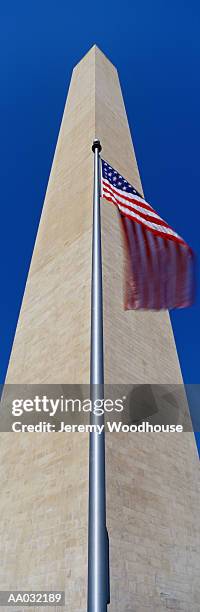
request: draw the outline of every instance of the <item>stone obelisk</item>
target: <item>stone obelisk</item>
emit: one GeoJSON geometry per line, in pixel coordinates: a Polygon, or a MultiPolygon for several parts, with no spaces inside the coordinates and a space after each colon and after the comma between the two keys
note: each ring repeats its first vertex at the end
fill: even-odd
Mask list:
{"type": "MultiPolygon", "coordinates": [[[[142,187],[116,68],[95,45],[74,69],[58,140],[8,369],[7,383],[89,383],[90,349],[91,244],[92,222],[93,158],[91,147],[95,137],[100,139],[104,158],[142,192],[142,187]]],[[[107,485],[107,519],[110,541],[111,612],[154,612],[168,609],[198,612],[200,604],[197,543],[199,518],[199,499],[197,491],[198,461],[193,434],[121,434],[106,435],[107,485]]],[[[1,526],[1,553],[0,588],[29,590],[66,589],[66,612],[86,612],[87,564],[88,462],[88,436],[84,434],[20,434],[2,433],[0,452],[1,490],[0,506],[1,526]]],[[[103,285],[104,306],[105,378],[106,383],[148,383],[181,384],[182,378],[168,312],[123,312],[123,252],[116,208],[102,201],[103,285]]]]}

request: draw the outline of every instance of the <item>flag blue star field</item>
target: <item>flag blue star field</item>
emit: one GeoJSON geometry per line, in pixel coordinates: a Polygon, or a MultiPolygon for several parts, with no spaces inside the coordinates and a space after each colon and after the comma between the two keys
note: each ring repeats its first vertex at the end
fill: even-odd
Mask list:
{"type": "Polygon", "coordinates": [[[149,309],[155,310],[179,308],[191,305],[194,298],[194,258],[192,250],[187,244],[156,212],[137,190],[110,165],[106,161],[101,160],[102,165],[101,182],[101,196],[116,206],[119,212],[123,232],[125,248],[125,309],[149,309]]]}

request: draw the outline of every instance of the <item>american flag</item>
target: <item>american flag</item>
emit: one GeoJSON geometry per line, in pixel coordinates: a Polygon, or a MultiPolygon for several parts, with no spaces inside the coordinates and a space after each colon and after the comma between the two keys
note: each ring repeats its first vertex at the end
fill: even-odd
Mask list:
{"type": "Polygon", "coordinates": [[[194,260],[192,250],[182,238],[160,217],[152,207],[135,188],[106,161],[101,160],[102,166],[101,178],[102,184],[101,196],[118,207],[126,247],[125,270],[125,309],[150,309],[154,310],[178,308],[189,306],[193,302],[194,286],[194,260]]]}

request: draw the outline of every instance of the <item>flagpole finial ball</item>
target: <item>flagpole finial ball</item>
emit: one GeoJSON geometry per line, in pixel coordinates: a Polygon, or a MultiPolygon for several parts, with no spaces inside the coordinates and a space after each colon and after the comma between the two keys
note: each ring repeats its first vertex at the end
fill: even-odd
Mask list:
{"type": "Polygon", "coordinates": [[[98,149],[99,153],[101,152],[102,148],[99,140],[97,139],[96,138],[93,142],[92,149],[93,152],[95,152],[95,149],[98,149]]]}

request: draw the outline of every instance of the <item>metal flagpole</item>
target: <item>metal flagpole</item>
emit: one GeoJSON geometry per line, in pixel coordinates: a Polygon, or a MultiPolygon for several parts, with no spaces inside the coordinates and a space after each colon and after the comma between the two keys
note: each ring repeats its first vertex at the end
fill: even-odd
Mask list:
{"type": "MultiPolygon", "coordinates": [[[[106,526],[106,498],[105,475],[105,435],[104,430],[100,434],[95,431],[90,432],[89,467],[89,511],[88,544],[88,612],[106,612],[109,601],[109,569],[108,546],[108,536],[106,526]]],[[[103,348],[103,310],[102,287],[102,265],[101,240],[100,195],[100,157],[101,145],[99,140],[94,140],[92,148],[94,155],[94,183],[93,206],[93,228],[92,251],[92,276],[91,299],[91,349],[90,380],[91,398],[93,405],[95,400],[104,398],[104,371],[103,348]]],[[[93,425],[104,425],[104,415],[95,415],[92,410],[90,422],[93,425]]]]}

